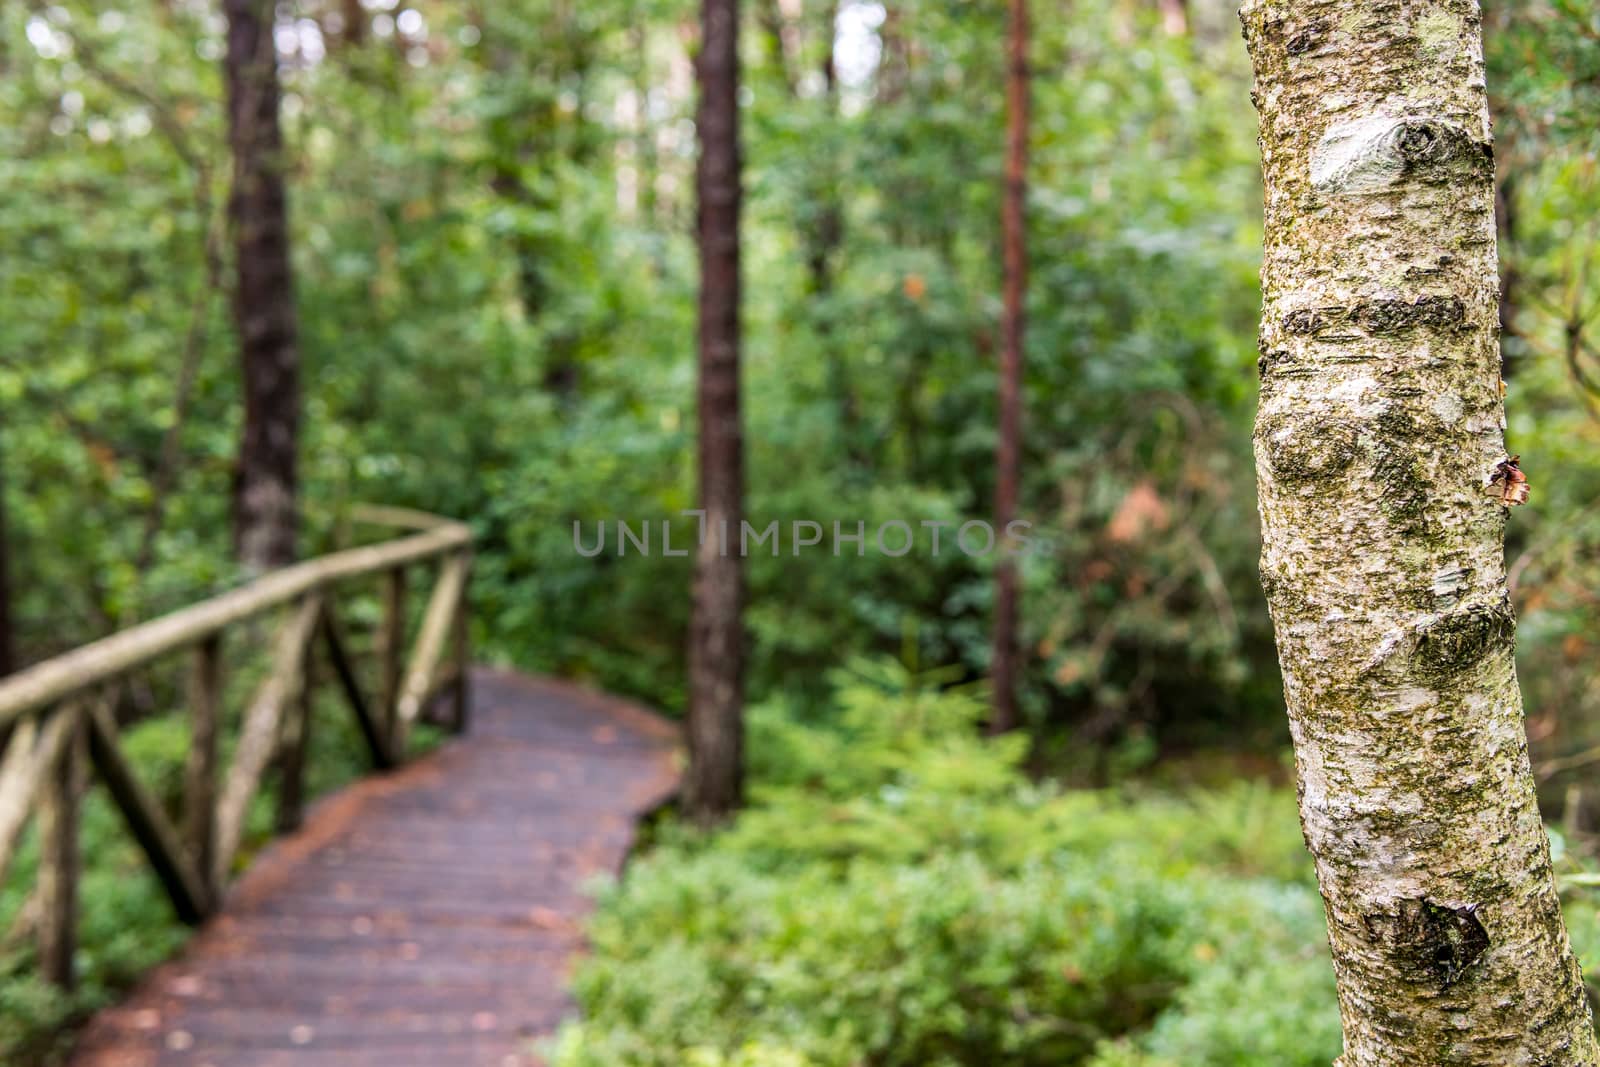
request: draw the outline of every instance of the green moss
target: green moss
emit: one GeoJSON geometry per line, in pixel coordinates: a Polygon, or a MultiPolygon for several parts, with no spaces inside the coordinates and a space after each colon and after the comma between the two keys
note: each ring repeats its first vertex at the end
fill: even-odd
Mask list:
{"type": "Polygon", "coordinates": [[[1448,61],[1460,50],[1462,27],[1457,19],[1443,9],[1436,9],[1426,13],[1418,19],[1413,28],[1421,50],[1433,61],[1448,61]]]}

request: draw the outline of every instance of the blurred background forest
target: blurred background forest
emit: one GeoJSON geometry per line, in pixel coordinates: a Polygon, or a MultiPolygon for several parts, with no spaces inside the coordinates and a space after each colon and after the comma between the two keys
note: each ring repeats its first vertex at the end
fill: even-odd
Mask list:
{"type": "MultiPolygon", "coordinates": [[[[993,583],[987,562],[962,555],[753,557],[747,565],[753,808],[730,833],[708,840],[669,826],[602,909],[579,993],[590,1019],[562,1035],[560,1063],[791,1067],[971,1064],[1312,1065],[1339,1052],[1318,898],[1297,835],[1273,638],[1259,589],[1252,457],[1261,200],[1247,62],[1231,5],[1221,0],[1036,3],[1022,511],[1053,543],[1022,566],[1023,736],[980,741],[993,583]]],[[[690,561],[653,555],[583,559],[573,550],[572,522],[670,516],[694,505],[694,6],[679,0],[292,0],[277,21],[306,407],[301,454],[305,556],[327,547],[355,501],[409,505],[467,520],[477,533],[477,654],[682,709],[690,561]]],[[[220,13],[202,0],[0,4],[0,469],[17,659],[32,662],[236,584],[228,520],[241,403],[227,292],[227,162],[220,13]]],[[[749,0],[744,34],[746,507],[750,519],[981,519],[993,496],[1006,20],[1004,5],[948,0],[749,0]]],[[[1563,850],[1573,933],[1593,968],[1600,927],[1579,847],[1600,820],[1600,675],[1600,274],[1600,18],[1588,0],[1490,0],[1484,16],[1498,147],[1509,439],[1534,487],[1507,546],[1535,768],[1563,850]]],[[[150,887],[108,876],[99,901],[99,977],[66,1001],[30,982],[26,949],[7,949],[0,1041],[41,1056],[51,1033],[171,946],[150,887]]],[[[182,740],[156,736],[144,746],[158,763],[182,740]]]]}

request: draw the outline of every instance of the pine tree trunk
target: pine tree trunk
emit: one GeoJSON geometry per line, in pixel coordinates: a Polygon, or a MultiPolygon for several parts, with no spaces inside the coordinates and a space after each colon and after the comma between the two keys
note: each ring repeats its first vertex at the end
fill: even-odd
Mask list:
{"type": "Polygon", "coordinates": [[[1324,897],[1346,1040],[1340,1067],[1468,1065],[1593,1065],[1600,1062],[1578,967],[1563,922],[1528,762],[1502,553],[1507,510],[1492,477],[1505,454],[1499,378],[1493,167],[1477,0],[1401,4],[1391,0],[1248,0],[1241,14],[1255,70],[1266,195],[1261,401],[1255,436],[1263,537],[1262,575],[1276,629],[1297,763],[1302,823],[1324,897]]]}
{"type": "Polygon", "coordinates": [[[297,326],[289,251],[284,145],[279,120],[280,94],[274,36],[274,0],[224,0],[228,28],[225,67],[234,173],[229,209],[236,259],[234,318],[240,346],[245,411],[235,498],[235,532],[238,557],[250,569],[265,570],[291,562],[295,556],[297,456],[300,402],[297,326]]]}
{"type": "Polygon", "coordinates": [[[742,508],[742,438],[740,408],[740,254],[741,158],[738,109],[738,0],[703,0],[703,37],[699,63],[700,97],[697,126],[701,143],[697,179],[701,280],[699,304],[698,464],[704,535],[697,555],[690,641],[689,766],[684,785],[684,805],[690,817],[705,825],[724,820],[741,802],[743,789],[741,568],[738,546],[742,508]]]}
{"type": "MultiPolygon", "coordinates": [[[[1002,225],[1004,283],[1001,351],[999,369],[999,412],[995,514],[996,528],[1002,534],[1017,514],[1021,439],[1023,356],[1027,270],[1025,234],[1026,169],[1029,119],[1028,0],[1012,0],[1009,52],[1007,153],[1002,225]]],[[[993,695],[991,729],[995,732],[1009,731],[1017,726],[1016,677],[1018,666],[1018,572],[1014,561],[1003,556],[998,564],[991,672],[993,695]]]]}

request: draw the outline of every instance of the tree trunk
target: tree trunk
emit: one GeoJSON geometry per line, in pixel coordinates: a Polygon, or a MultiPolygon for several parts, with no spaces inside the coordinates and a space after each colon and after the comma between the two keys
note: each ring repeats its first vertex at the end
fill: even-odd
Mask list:
{"type": "Polygon", "coordinates": [[[698,459],[703,532],[696,562],[690,642],[689,766],[684,787],[686,813],[704,825],[724,820],[741,803],[743,787],[741,567],[737,543],[742,515],[742,437],[740,415],[740,254],[741,158],[738,109],[738,0],[702,0],[703,41],[699,60],[700,97],[697,128],[701,143],[697,174],[698,226],[701,265],[699,308],[698,459]]]}
{"type": "MultiPolygon", "coordinates": [[[[1002,343],[999,362],[998,435],[995,511],[996,528],[1002,534],[1017,515],[1022,419],[1022,389],[1027,271],[1025,232],[1026,171],[1029,123],[1028,0],[1011,0],[1011,21],[1009,47],[1007,149],[1002,217],[1003,271],[1002,343]]],[[[1018,665],[1018,575],[1015,561],[1002,554],[997,569],[991,674],[993,690],[991,730],[997,733],[1012,730],[1017,725],[1016,676],[1018,665]]]]}
{"type": "Polygon", "coordinates": [[[1189,16],[1187,0],[1159,0],[1163,29],[1167,35],[1177,37],[1186,36],[1189,31],[1189,16]]]}
{"type": "Polygon", "coordinates": [[[368,25],[368,15],[362,5],[361,0],[342,0],[343,16],[344,20],[343,37],[344,44],[357,48],[365,42],[368,25]]]}
{"type": "Polygon", "coordinates": [[[910,48],[902,22],[903,14],[899,3],[887,2],[883,4],[884,14],[878,30],[880,45],[880,57],[876,74],[876,96],[885,104],[895,103],[905,94],[910,78],[910,48]]]}
{"type": "Polygon", "coordinates": [[[1297,763],[1302,823],[1324,897],[1344,1028],[1342,1067],[1600,1063],[1578,967],[1564,925],[1531,775],[1513,658],[1514,621],[1505,586],[1503,483],[1490,482],[1505,456],[1499,374],[1493,168],[1477,0],[1400,5],[1390,0],[1248,0],[1241,13],[1255,70],[1266,193],[1261,404],[1255,434],[1263,540],[1262,575],[1276,629],[1297,763]]]}
{"type": "Polygon", "coordinates": [[[797,97],[799,88],[792,58],[784,15],[777,0],[760,0],[759,17],[769,58],[786,87],[790,98],[797,97]]]}
{"type": "MultiPolygon", "coordinates": [[[[6,507],[4,471],[4,459],[0,456],[0,678],[10,674],[16,669],[16,636],[14,626],[11,580],[9,513],[6,507]]],[[[4,747],[3,738],[9,735],[9,730],[0,730],[0,750],[4,747]]]]}
{"type": "MultiPolygon", "coordinates": [[[[833,322],[837,310],[829,306],[834,289],[834,258],[844,239],[844,222],[839,190],[840,174],[834,158],[819,159],[813,194],[813,220],[804,233],[812,307],[819,309],[814,320],[827,367],[828,387],[837,409],[839,445],[843,454],[859,467],[865,464],[866,456],[860,442],[858,408],[848,369],[833,322]]],[[[822,11],[823,54],[820,68],[824,88],[823,105],[830,121],[838,119],[839,98],[835,41],[837,36],[838,0],[827,0],[822,11]]]]}
{"type": "Polygon", "coordinates": [[[229,208],[236,258],[234,318],[239,339],[244,393],[244,428],[238,461],[235,512],[236,547],[240,560],[252,570],[270,569],[294,560],[296,533],[296,477],[300,400],[297,326],[289,251],[284,145],[279,120],[280,94],[274,36],[274,0],[223,0],[228,22],[225,68],[234,172],[229,208]]]}

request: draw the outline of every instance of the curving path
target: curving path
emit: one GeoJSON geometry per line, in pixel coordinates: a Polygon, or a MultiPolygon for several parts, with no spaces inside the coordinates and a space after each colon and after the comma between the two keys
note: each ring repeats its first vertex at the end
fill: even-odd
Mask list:
{"type": "Polygon", "coordinates": [[[232,891],[222,914],[201,930],[179,958],[153,972],[130,999],[91,1022],[71,1067],[537,1067],[535,1046],[570,1009],[564,984],[581,944],[580,923],[589,909],[584,885],[596,875],[621,870],[641,817],[669,797],[677,782],[677,727],[632,704],[566,684],[497,671],[475,670],[468,736],[392,774],[365,779],[318,804],[301,831],[270,846],[232,891]]]}

